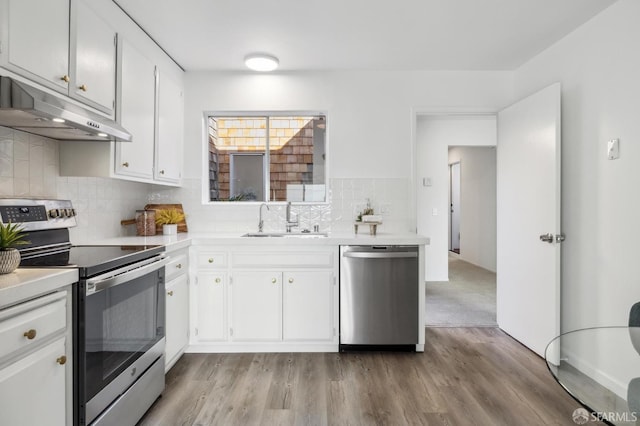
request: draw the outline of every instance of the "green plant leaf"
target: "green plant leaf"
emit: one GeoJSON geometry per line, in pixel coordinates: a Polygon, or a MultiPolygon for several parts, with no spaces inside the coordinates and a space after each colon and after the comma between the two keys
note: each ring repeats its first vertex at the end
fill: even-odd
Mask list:
{"type": "Polygon", "coordinates": [[[18,245],[23,245],[31,243],[25,239],[26,235],[23,231],[23,228],[21,224],[13,224],[10,222],[7,224],[0,223],[0,249],[5,250],[9,248],[12,248],[18,245]]]}

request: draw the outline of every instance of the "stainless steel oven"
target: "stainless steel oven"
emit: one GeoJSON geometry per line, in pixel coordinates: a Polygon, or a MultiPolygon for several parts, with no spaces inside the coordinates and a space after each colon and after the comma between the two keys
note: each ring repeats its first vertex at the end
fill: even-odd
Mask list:
{"type": "Polygon", "coordinates": [[[77,287],[76,314],[78,398],[79,403],[78,424],[134,424],[161,393],[164,387],[165,305],[164,256],[161,254],[97,276],[82,279],[77,287]],[[138,387],[145,387],[145,392],[126,393],[136,382],[138,387]]]}
{"type": "Polygon", "coordinates": [[[76,225],[77,212],[69,200],[0,199],[0,222],[20,223],[28,234],[29,245],[18,246],[22,259],[19,267],[58,268],[73,268],[78,270],[79,282],[74,285],[73,311],[74,335],[73,369],[74,373],[74,425],[134,425],[164,390],[165,303],[164,248],[160,246],[128,246],[72,245],[69,238],[69,228],[76,225]]]}

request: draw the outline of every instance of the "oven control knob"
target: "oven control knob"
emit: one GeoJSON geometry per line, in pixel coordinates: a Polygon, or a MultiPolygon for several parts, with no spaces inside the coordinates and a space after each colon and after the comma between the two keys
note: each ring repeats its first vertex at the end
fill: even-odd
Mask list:
{"type": "Polygon", "coordinates": [[[66,217],[73,217],[73,209],[72,209],[68,208],[70,209],[65,209],[66,217]]]}
{"type": "Polygon", "coordinates": [[[70,208],[72,209],[69,209],[70,213],[70,217],[74,217],[76,216],[76,212],[74,208],[70,208]]]}
{"type": "Polygon", "coordinates": [[[58,209],[50,209],[48,213],[50,218],[56,218],[60,217],[60,210],[58,209]]]}

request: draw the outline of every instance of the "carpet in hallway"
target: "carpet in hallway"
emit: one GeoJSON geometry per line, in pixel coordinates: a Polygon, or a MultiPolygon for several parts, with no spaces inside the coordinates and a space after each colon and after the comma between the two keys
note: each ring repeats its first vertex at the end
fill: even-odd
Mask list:
{"type": "Polygon", "coordinates": [[[450,327],[461,326],[496,326],[496,274],[492,272],[464,261],[454,256],[449,256],[449,282],[426,282],[426,325],[450,327]]]}

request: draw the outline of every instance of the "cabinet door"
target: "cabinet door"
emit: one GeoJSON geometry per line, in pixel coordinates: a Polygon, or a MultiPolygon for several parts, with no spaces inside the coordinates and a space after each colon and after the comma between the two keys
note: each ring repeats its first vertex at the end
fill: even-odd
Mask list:
{"type": "Polygon", "coordinates": [[[295,340],[300,341],[315,340],[332,340],[334,335],[333,312],[333,274],[328,271],[306,271],[304,272],[285,272],[283,282],[283,326],[284,340],[295,340]]]}
{"type": "Polygon", "coordinates": [[[218,341],[226,339],[226,274],[222,273],[199,273],[197,277],[195,300],[194,306],[196,306],[194,336],[199,341],[218,341]]]}
{"type": "Polygon", "coordinates": [[[17,73],[63,93],[68,93],[69,71],[69,0],[3,0],[3,10],[6,14],[3,23],[7,29],[3,31],[3,36],[9,39],[3,41],[3,45],[7,47],[3,54],[3,64],[17,73]]]}
{"type": "Polygon", "coordinates": [[[72,79],[70,91],[70,96],[110,114],[115,110],[116,61],[116,31],[111,27],[83,1],[76,1],[75,6],[75,28],[71,35],[71,63],[72,79]]]}
{"type": "Polygon", "coordinates": [[[156,66],[127,41],[123,40],[120,47],[121,57],[121,67],[119,71],[119,119],[122,126],[132,134],[132,142],[116,142],[115,173],[149,180],[153,177],[155,103],[156,77],[156,66]]]}
{"type": "Polygon", "coordinates": [[[256,271],[241,271],[234,272],[231,287],[231,319],[232,341],[276,341],[281,340],[281,309],[282,305],[281,284],[282,276],[281,272],[256,271]]]}
{"type": "Polygon", "coordinates": [[[156,154],[155,180],[176,183],[180,182],[182,166],[183,138],[183,124],[184,106],[182,85],[174,81],[166,74],[159,73],[158,80],[158,126],[156,154]]]}
{"type": "Polygon", "coordinates": [[[188,278],[187,274],[183,274],[166,284],[166,338],[165,359],[166,365],[173,363],[174,359],[188,344],[188,337],[189,325],[188,320],[189,316],[188,311],[189,306],[188,289],[188,278]]]}
{"type": "Polygon", "coordinates": [[[72,423],[66,421],[66,370],[71,363],[62,363],[60,357],[65,355],[65,338],[62,337],[0,370],[0,415],[2,424],[11,425],[44,425],[61,426],[72,423]]]}

